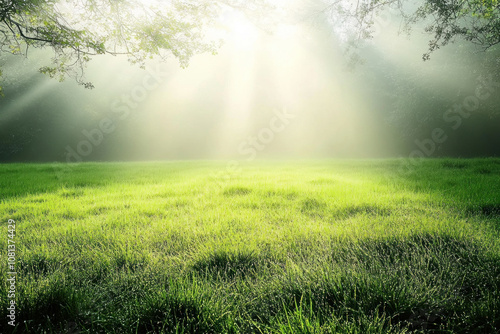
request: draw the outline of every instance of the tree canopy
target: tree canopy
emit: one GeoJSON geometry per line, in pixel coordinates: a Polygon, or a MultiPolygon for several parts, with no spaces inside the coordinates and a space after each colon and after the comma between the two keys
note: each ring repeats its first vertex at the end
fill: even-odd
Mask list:
{"type": "Polygon", "coordinates": [[[8,53],[16,55],[28,55],[30,48],[49,48],[53,50],[54,56],[51,65],[40,68],[41,72],[62,80],[67,76],[75,78],[82,85],[91,88],[92,84],[84,80],[83,69],[92,56],[105,54],[118,55],[126,55],[131,62],[143,65],[146,59],[155,56],[165,57],[172,55],[178,58],[182,66],[186,66],[191,56],[197,53],[216,51],[216,44],[205,39],[205,27],[216,17],[217,3],[213,1],[182,1],[90,0],[67,1],[61,0],[2,0],[0,11],[0,53],[8,53]]]}
{"type": "Polygon", "coordinates": [[[500,0],[421,0],[415,4],[404,0],[357,0],[353,1],[347,0],[324,0],[326,6],[324,10],[335,16],[338,26],[348,29],[356,41],[372,38],[374,23],[374,17],[379,13],[390,8],[398,11],[402,19],[402,30],[409,33],[416,25],[423,25],[425,32],[432,36],[429,42],[429,47],[423,56],[423,60],[428,60],[432,52],[454,41],[459,38],[472,43],[486,50],[500,43],[500,0]]]}
{"type": "MultiPolygon", "coordinates": [[[[262,14],[269,8],[270,0],[254,0],[245,2],[240,0],[81,0],[0,0],[0,54],[28,55],[30,48],[47,48],[53,51],[52,63],[40,68],[41,72],[62,80],[66,77],[71,77],[87,88],[93,88],[92,83],[85,81],[84,69],[92,56],[106,54],[127,56],[132,63],[144,65],[145,60],[154,56],[166,57],[174,55],[180,62],[181,66],[186,66],[194,54],[217,51],[219,43],[206,39],[207,29],[218,17],[220,6],[225,5],[242,10],[250,10],[262,14]]],[[[324,10],[336,16],[337,26],[346,31],[357,40],[368,39],[372,37],[375,14],[388,8],[399,9],[402,18],[404,30],[409,31],[416,25],[425,24],[425,31],[432,35],[427,52],[423,56],[424,60],[429,59],[431,53],[459,37],[487,49],[500,43],[500,0],[422,0],[415,5],[403,0],[318,0],[324,10]]]]}

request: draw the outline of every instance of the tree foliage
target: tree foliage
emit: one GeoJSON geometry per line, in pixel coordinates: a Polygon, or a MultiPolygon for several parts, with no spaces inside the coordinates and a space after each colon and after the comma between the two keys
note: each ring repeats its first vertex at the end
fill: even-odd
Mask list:
{"type": "MultiPolygon", "coordinates": [[[[142,66],[149,57],[158,56],[163,58],[173,56],[179,60],[182,66],[186,66],[193,55],[205,52],[216,52],[218,43],[207,40],[207,29],[218,17],[221,6],[228,6],[263,17],[269,9],[269,0],[91,0],[0,0],[0,54],[28,55],[30,48],[46,48],[53,51],[52,62],[40,68],[41,72],[62,80],[67,77],[72,77],[87,88],[92,88],[92,83],[84,81],[84,68],[93,56],[106,54],[127,56],[130,61],[142,66]]],[[[375,16],[381,11],[391,8],[399,10],[402,16],[405,30],[409,31],[417,24],[424,23],[426,32],[432,35],[428,49],[423,58],[427,60],[432,52],[458,38],[471,42],[487,49],[500,43],[500,0],[420,0],[416,5],[404,0],[315,0],[316,3],[323,3],[323,11],[331,11],[336,17],[336,24],[357,40],[368,39],[372,37],[375,16]]]]}
{"type": "Polygon", "coordinates": [[[477,45],[486,50],[500,43],[500,0],[423,0],[415,4],[402,0],[338,0],[332,1],[326,0],[325,11],[330,12],[336,19],[337,25],[346,30],[350,30],[354,40],[361,40],[373,37],[374,17],[381,12],[388,9],[399,11],[403,20],[402,25],[404,31],[409,32],[418,24],[425,24],[425,32],[431,34],[428,51],[423,55],[423,60],[428,60],[432,52],[454,41],[459,38],[477,45]]]}
{"type": "Polygon", "coordinates": [[[218,5],[216,1],[156,0],[143,1],[131,0],[0,0],[0,54],[28,55],[30,48],[50,48],[54,54],[50,65],[39,68],[41,72],[62,80],[66,77],[72,77],[87,88],[92,88],[92,84],[85,81],[83,75],[85,66],[93,56],[106,54],[117,55],[126,55],[131,62],[141,65],[149,58],[154,56],[167,57],[173,55],[179,60],[182,66],[186,66],[192,55],[204,52],[216,52],[217,45],[205,39],[205,28],[216,16],[218,5]]]}

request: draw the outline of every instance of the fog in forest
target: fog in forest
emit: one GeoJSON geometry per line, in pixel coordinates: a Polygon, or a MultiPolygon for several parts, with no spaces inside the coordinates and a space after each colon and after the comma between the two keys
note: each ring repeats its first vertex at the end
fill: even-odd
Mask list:
{"type": "Polygon", "coordinates": [[[223,36],[225,40],[217,55],[205,54],[192,56],[189,67],[182,69],[174,58],[164,64],[151,59],[144,70],[130,64],[123,57],[95,56],[84,74],[96,87],[88,91],[70,79],[60,82],[38,73],[38,68],[50,61],[50,53],[43,50],[31,50],[28,58],[3,56],[0,60],[5,68],[2,80],[5,96],[0,99],[0,161],[93,161],[215,159],[255,160],[261,159],[427,157],[450,156],[467,157],[500,155],[500,80],[496,75],[499,65],[494,52],[484,52],[462,41],[458,41],[433,53],[430,60],[424,62],[421,55],[427,51],[430,36],[417,29],[409,36],[400,32],[400,17],[388,10],[375,18],[374,38],[361,43],[347,54],[348,28],[340,29],[327,14],[319,14],[309,4],[303,9],[297,7],[293,13],[274,13],[270,25],[261,24],[233,10],[223,13],[214,36],[223,36]]]}

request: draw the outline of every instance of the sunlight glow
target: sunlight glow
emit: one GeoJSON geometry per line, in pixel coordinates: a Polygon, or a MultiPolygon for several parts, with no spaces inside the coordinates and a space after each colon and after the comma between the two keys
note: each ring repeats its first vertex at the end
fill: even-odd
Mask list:
{"type": "MultiPolygon", "coordinates": [[[[383,153],[390,134],[374,110],[384,110],[391,106],[377,105],[385,80],[383,74],[364,67],[374,78],[362,73],[348,73],[345,69],[346,60],[342,48],[342,36],[331,33],[328,25],[319,29],[288,19],[277,20],[248,16],[240,11],[228,9],[218,17],[216,25],[206,33],[209,40],[216,42],[220,39],[224,41],[217,55],[203,54],[192,58],[189,67],[180,69],[174,57],[158,66],[153,61],[143,70],[129,66],[126,57],[101,57],[88,65],[87,77],[98,89],[60,101],[58,113],[67,115],[75,124],[75,142],[88,140],[81,131],[91,131],[102,119],[110,118],[115,122],[116,134],[106,139],[106,145],[117,148],[116,157],[135,159],[234,159],[241,160],[282,157],[368,157],[383,153]],[[144,90],[145,77],[157,86],[140,95],[135,94],[144,90]],[[97,124],[80,125],[82,117],[94,118],[97,124]]],[[[418,46],[397,49],[393,46],[395,37],[388,33],[396,28],[387,23],[384,33],[360,51],[377,62],[376,66],[382,66],[386,60],[409,72],[408,60],[416,53],[418,46]]],[[[51,80],[47,86],[36,87],[21,100],[26,104],[49,92],[53,85],[51,80]]],[[[1,121],[8,121],[13,105],[2,108],[1,121]]],[[[60,85],[68,90],[75,83],[68,82],[60,85]]],[[[63,140],[62,152],[71,143],[63,140]]]]}
{"type": "Polygon", "coordinates": [[[253,47],[258,40],[260,33],[257,27],[251,22],[248,19],[243,13],[232,10],[228,10],[223,16],[222,20],[222,24],[221,28],[225,31],[227,35],[226,38],[229,43],[232,44],[238,48],[245,49],[249,49],[253,47]]]}

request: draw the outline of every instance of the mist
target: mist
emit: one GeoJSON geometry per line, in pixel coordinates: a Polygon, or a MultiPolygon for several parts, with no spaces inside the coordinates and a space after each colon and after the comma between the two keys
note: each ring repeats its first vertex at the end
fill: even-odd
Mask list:
{"type": "MultiPolygon", "coordinates": [[[[345,30],[337,30],[330,17],[287,14],[266,29],[240,14],[230,10],[220,18],[219,32],[225,40],[217,55],[195,55],[186,69],[173,59],[163,63],[151,59],[143,70],[128,63],[124,58],[108,56],[95,57],[86,70],[86,79],[94,83],[95,89],[88,91],[70,80],[59,82],[39,74],[37,68],[50,61],[50,54],[43,50],[32,50],[28,59],[10,56],[1,59],[5,71],[2,84],[6,95],[0,101],[0,161],[68,161],[227,159],[245,160],[266,159],[425,157],[450,156],[468,157],[500,155],[499,86],[491,72],[490,56],[460,41],[434,53],[429,61],[422,61],[422,54],[427,51],[429,36],[418,32],[409,35],[400,34],[400,18],[388,11],[376,18],[374,38],[360,44],[354,52],[357,62],[352,65],[353,55],[345,52],[348,41],[345,30]]],[[[294,13],[303,11],[299,4],[294,13]]]]}

